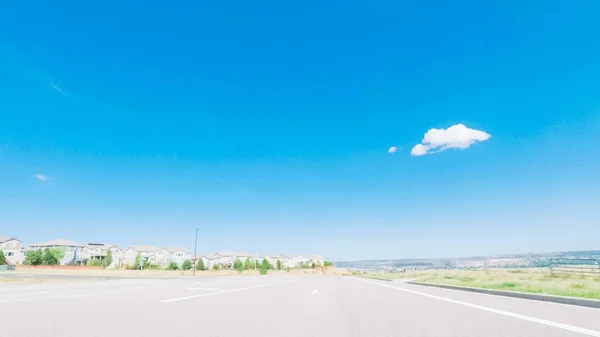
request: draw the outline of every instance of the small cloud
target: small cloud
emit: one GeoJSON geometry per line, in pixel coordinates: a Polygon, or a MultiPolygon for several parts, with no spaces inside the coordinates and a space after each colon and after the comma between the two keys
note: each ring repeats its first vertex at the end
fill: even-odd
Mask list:
{"type": "Polygon", "coordinates": [[[79,99],[79,98],[68,91],[62,88],[55,83],[54,82],[50,82],[50,87],[61,94],[67,97],[74,99],[79,99]]]}
{"type": "Polygon", "coordinates": [[[46,181],[47,179],[48,178],[44,175],[40,174],[36,174],[34,175],[35,177],[36,178],[42,181],[46,181]]]}
{"type": "Polygon", "coordinates": [[[397,152],[398,148],[396,146],[392,146],[388,149],[388,153],[393,153],[397,152]]]}
{"type": "Polygon", "coordinates": [[[462,124],[457,124],[445,129],[431,129],[425,133],[422,143],[415,145],[411,151],[411,155],[416,156],[421,156],[430,153],[440,152],[452,148],[466,149],[476,142],[481,142],[489,139],[492,136],[485,132],[469,128],[462,124]]]}

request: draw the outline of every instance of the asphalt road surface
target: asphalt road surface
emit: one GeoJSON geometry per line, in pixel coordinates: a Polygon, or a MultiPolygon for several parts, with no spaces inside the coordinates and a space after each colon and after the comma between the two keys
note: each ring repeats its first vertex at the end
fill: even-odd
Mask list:
{"type": "Polygon", "coordinates": [[[104,337],[161,336],[177,337],[206,336],[239,337],[289,336],[294,337],[438,336],[507,337],[532,336],[556,337],[561,336],[600,336],[600,309],[589,308],[411,285],[400,283],[334,276],[291,277],[273,276],[252,277],[242,276],[204,279],[195,278],[167,279],[100,280],[50,284],[18,285],[10,284],[0,285],[0,337],[104,337]]]}

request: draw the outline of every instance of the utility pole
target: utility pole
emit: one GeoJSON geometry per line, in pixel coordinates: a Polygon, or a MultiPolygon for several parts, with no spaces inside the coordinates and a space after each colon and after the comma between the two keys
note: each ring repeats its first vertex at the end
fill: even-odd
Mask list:
{"type": "Polygon", "coordinates": [[[195,276],[198,262],[197,249],[197,244],[198,228],[196,228],[195,232],[195,236],[194,253],[194,265],[193,276],[195,276]]]}

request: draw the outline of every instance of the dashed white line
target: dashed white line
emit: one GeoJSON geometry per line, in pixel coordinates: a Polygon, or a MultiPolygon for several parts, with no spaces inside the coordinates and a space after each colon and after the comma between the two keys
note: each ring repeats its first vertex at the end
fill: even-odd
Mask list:
{"type": "Polygon", "coordinates": [[[284,281],[280,281],[263,284],[248,287],[232,289],[215,292],[184,297],[168,299],[159,301],[161,303],[167,303],[186,300],[201,297],[216,295],[220,294],[240,291],[253,289],[261,287],[264,287],[272,285],[284,283],[292,281],[293,280],[286,280],[284,281]]]}
{"type": "Polygon", "coordinates": [[[400,288],[380,283],[357,278],[353,278],[363,282],[375,284],[380,286],[402,291],[427,297],[452,303],[485,311],[519,319],[544,325],[569,331],[595,337],[600,337],[600,331],[593,330],[589,329],[566,324],[556,322],[519,314],[484,306],[456,300],[439,296],[429,294],[408,289],[400,288]]]}
{"type": "Polygon", "coordinates": [[[312,291],[311,294],[316,294],[319,290],[320,289],[316,289],[312,291]]]}

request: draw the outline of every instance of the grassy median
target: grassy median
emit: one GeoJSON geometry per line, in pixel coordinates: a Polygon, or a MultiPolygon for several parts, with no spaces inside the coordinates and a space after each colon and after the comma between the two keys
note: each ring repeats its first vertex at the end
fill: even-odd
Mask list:
{"type": "Polygon", "coordinates": [[[392,280],[397,279],[410,279],[417,282],[480,288],[503,290],[585,298],[600,299],[600,277],[585,277],[577,275],[550,275],[547,269],[490,269],[486,270],[463,271],[455,270],[448,271],[444,270],[385,274],[374,274],[360,275],[371,278],[392,280]]]}

